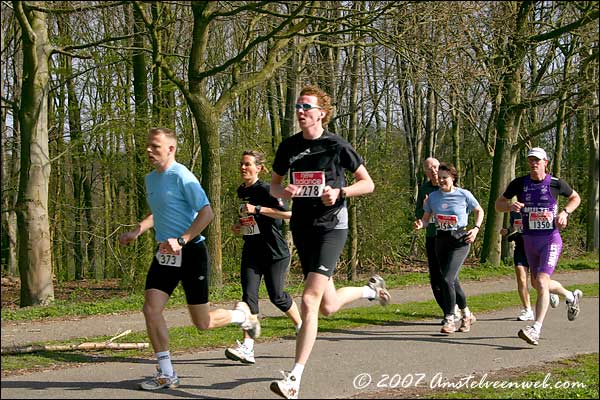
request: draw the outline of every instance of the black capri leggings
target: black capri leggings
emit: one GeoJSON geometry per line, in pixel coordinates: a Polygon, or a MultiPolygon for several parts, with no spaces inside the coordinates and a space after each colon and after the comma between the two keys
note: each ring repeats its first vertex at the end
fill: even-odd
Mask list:
{"type": "Polygon", "coordinates": [[[241,280],[243,293],[242,300],[248,304],[252,314],[259,314],[259,288],[262,276],[264,276],[265,284],[270,300],[274,305],[284,313],[288,311],[292,305],[293,299],[284,289],[286,275],[289,265],[290,257],[277,260],[263,260],[249,252],[243,252],[241,266],[241,280]]]}
{"type": "Polygon", "coordinates": [[[441,271],[442,275],[442,290],[444,297],[444,315],[450,315],[454,313],[455,304],[458,304],[459,308],[463,309],[467,307],[467,303],[466,296],[462,288],[458,277],[460,269],[469,253],[471,245],[455,238],[443,231],[438,231],[436,239],[436,253],[441,271]]]}

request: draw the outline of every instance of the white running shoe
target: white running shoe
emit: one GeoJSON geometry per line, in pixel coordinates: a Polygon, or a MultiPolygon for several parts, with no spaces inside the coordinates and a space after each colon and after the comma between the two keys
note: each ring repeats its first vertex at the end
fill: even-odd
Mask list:
{"type": "Polygon", "coordinates": [[[556,294],[550,293],[550,298],[549,303],[552,308],[557,308],[558,304],[559,306],[560,299],[558,295],[556,294]]]}
{"type": "Polygon", "coordinates": [[[453,318],[449,319],[445,319],[445,322],[441,329],[440,333],[451,334],[455,332],[456,332],[456,326],[453,318]]]}
{"type": "Polygon", "coordinates": [[[234,348],[227,348],[225,351],[225,356],[229,359],[235,361],[239,361],[245,364],[255,364],[254,351],[250,349],[241,342],[236,340],[238,346],[234,348]]]}
{"type": "Polygon", "coordinates": [[[376,292],[376,298],[370,300],[378,299],[379,303],[383,306],[388,305],[391,299],[391,296],[385,285],[385,280],[380,276],[376,274],[371,277],[368,282],[368,286],[376,292]]]}
{"type": "Polygon", "coordinates": [[[580,311],[580,303],[581,299],[583,296],[583,294],[581,290],[577,289],[577,290],[573,291],[574,300],[571,302],[567,301],[567,316],[569,321],[572,321],[576,319],[580,311]]]}
{"type": "Polygon", "coordinates": [[[522,309],[518,317],[517,316],[517,320],[522,321],[530,321],[535,319],[533,311],[530,309],[522,309]]]}
{"type": "Polygon", "coordinates": [[[180,380],[174,372],[173,376],[168,376],[162,373],[159,367],[157,370],[153,377],[150,379],[141,383],[140,388],[144,390],[156,390],[164,388],[175,388],[179,386],[180,380]]]}
{"type": "Polygon", "coordinates": [[[273,392],[282,397],[288,399],[297,399],[299,391],[299,382],[295,376],[290,373],[282,372],[284,379],[280,380],[274,381],[270,384],[270,388],[273,392]]]}
{"type": "Polygon", "coordinates": [[[518,335],[520,338],[533,345],[538,345],[538,343],[540,335],[533,327],[534,326],[526,326],[526,327],[520,330],[519,329],[518,335]]]}
{"type": "Polygon", "coordinates": [[[244,322],[240,325],[242,329],[248,332],[249,336],[253,339],[255,339],[259,337],[261,333],[261,326],[257,316],[253,315],[250,310],[248,305],[244,302],[238,302],[236,305],[235,310],[238,310],[244,312],[246,318],[244,322]]]}
{"type": "Polygon", "coordinates": [[[455,303],[454,315],[455,323],[460,322],[462,318],[462,313],[458,305],[456,304],[455,303]]]}

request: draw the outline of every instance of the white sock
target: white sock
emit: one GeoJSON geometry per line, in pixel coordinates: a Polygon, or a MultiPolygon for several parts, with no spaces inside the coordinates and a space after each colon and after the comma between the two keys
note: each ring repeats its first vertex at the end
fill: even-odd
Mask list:
{"type": "Polygon", "coordinates": [[[465,307],[465,308],[461,310],[462,314],[462,316],[467,317],[467,318],[471,316],[471,313],[468,307],[465,307]]]}
{"type": "Polygon", "coordinates": [[[296,333],[298,333],[300,330],[302,326],[302,321],[300,321],[298,325],[295,326],[296,333]]]}
{"type": "Polygon", "coordinates": [[[159,367],[164,375],[170,376],[174,376],[174,372],[170,357],[170,352],[168,351],[165,351],[161,352],[157,352],[156,355],[159,365],[159,367]]]}
{"type": "Polygon", "coordinates": [[[244,343],[243,341],[244,346],[250,350],[253,350],[254,344],[254,340],[251,338],[244,338],[244,343]]]}
{"type": "Polygon", "coordinates": [[[230,310],[231,312],[231,323],[242,324],[246,319],[246,315],[243,311],[239,310],[230,310]]]}
{"type": "Polygon", "coordinates": [[[362,298],[373,299],[377,297],[377,293],[376,290],[373,289],[368,286],[363,286],[363,291],[362,298]]]}
{"type": "Polygon", "coordinates": [[[538,334],[541,332],[542,324],[542,323],[536,321],[533,325],[534,331],[535,329],[538,334]]]}
{"type": "Polygon", "coordinates": [[[293,368],[291,372],[291,374],[295,376],[298,383],[300,382],[302,374],[304,369],[304,365],[302,364],[295,363],[293,368]]]}
{"type": "Polygon", "coordinates": [[[565,297],[566,297],[566,301],[569,303],[571,303],[573,302],[575,298],[573,292],[571,291],[569,291],[565,297]]]}

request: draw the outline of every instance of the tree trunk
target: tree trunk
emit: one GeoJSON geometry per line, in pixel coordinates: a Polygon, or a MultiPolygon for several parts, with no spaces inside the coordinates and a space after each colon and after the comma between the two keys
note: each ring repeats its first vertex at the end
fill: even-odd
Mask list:
{"type": "MultiPolygon", "coordinates": [[[[2,107],[2,126],[1,166],[2,188],[2,227],[3,231],[2,246],[7,248],[6,271],[9,276],[16,276],[18,272],[18,259],[17,255],[18,249],[17,215],[15,209],[18,193],[15,189],[19,174],[18,167],[20,163],[18,145],[20,141],[20,130],[18,118],[13,121],[12,138],[9,139],[6,127],[7,113],[8,108],[2,107]]],[[[18,105],[20,101],[19,97],[21,89],[22,73],[19,69],[22,65],[21,53],[14,51],[14,69],[12,78],[13,84],[13,91],[12,116],[18,115],[18,105]]],[[[19,35],[17,20],[11,24],[10,33],[2,37],[2,55],[7,53],[6,44],[19,35]]],[[[9,97],[5,91],[5,85],[1,85],[0,92],[3,99],[9,97]]],[[[8,70],[2,70],[2,75],[7,77],[8,70]]]]}
{"type": "Polygon", "coordinates": [[[586,213],[587,217],[586,224],[586,250],[597,253],[599,248],[599,201],[600,197],[599,190],[600,173],[599,172],[600,158],[599,154],[600,142],[600,133],[598,118],[599,115],[598,110],[599,101],[596,89],[598,85],[598,73],[597,64],[588,63],[583,69],[582,74],[590,82],[591,90],[587,86],[584,91],[587,96],[583,96],[584,99],[590,98],[590,107],[584,107],[578,114],[578,121],[582,120],[587,121],[579,126],[586,130],[588,146],[588,176],[586,213]]]}
{"type": "MultiPolygon", "coordinates": [[[[295,104],[297,97],[298,89],[299,65],[297,52],[293,48],[289,49],[295,53],[288,59],[286,71],[286,85],[285,112],[282,127],[282,140],[290,137],[294,134],[295,120],[295,104]]],[[[289,43],[291,47],[293,47],[293,43],[289,43]]],[[[292,42],[296,41],[292,38],[292,42]]]]}
{"type": "Polygon", "coordinates": [[[210,259],[211,274],[210,281],[212,286],[221,287],[223,282],[222,269],[221,224],[221,175],[219,127],[218,123],[219,119],[212,106],[192,95],[188,102],[194,118],[200,139],[202,156],[201,182],[214,212],[214,219],[208,226],[206,230],[208,252],[210,259]]]}
{"type": "Polygon", "coordinates": [[[267,83],[266,92],[267,90],[268,111],[271,130],[271,147],[274,152],[280,143],[282,138],[281,131],[281,124],[279,116],[279,106],[278,108],[279,99],[277,95],[277,87],[275,82],[271,81],[267,83]]]}
{"type": "Polygon", "coordinates": [[[21,280],[20,306],[46,305],[54,301],[54,294],[52,277],[51,248],[48,211],[48,184],[50,173],[50,164],[48,148],[47,111],[49,69],[49,57],[52,49],[49,45],[46,18],[44,13],[24,9],[24,2],[13,1],[14,10],[20,24],[23,36],[23,80],[19,120],[22,131],[19,190],[17,202],[17,218],[19,230],[19,268],[21,280]]]}
{"type": "MultiPolygon", "coordinates": [[[[357,144],[358,120],[358,101],[359,79],[361,68],[362,50],[360,46],[354,46],[353,49],[350,83],[350,98],[349,109],[350,115],[349,124],[349,135],[348,139],[352,146],[356,148],[357,144]]],[[[347,199],[348,205],[349,242],[348,253],[348,265],[347,276],[348,280],[353,281],[358,280],[358,223],[357,206],[358,198],[347,199]]],[[[354,3],[358,5],[356,9],[361,10],[360,3],[354,3]]]]}
{"type": "MultiPolygon", "coordinates": [[[[501,97],[496,125],[496,139],[495,143],[490,191],[486,215],[486,219],[481,256],[481,263],[486,262],[499,266],[501,257],[501,240],[498,233],[502,227],[504,216],[495,210],[495,201],[504,191],[514,170],[517,155],[519,150],[518,143],[518,136],[522,110],[518,106],[521,100],[521,78],[524,58],[526,53],[523,41],[526,22],[530,7],[526,5],[518,11],[515,24],[515,32],[504,49],[505,55],[504,63],[506,70],[502,77],[502,85],[499,89],[501,97]]],[[[515,4],[509,4],[508,7],[519,7],[515,4]]]]}

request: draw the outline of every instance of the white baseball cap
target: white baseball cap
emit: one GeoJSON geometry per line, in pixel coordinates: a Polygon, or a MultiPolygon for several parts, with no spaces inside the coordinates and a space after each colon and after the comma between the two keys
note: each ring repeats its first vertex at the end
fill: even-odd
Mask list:
{"type": "Polygon", "coordinates": [[[548,160],[545,150],[539,147],[533,147],[535,148],[531,148],[527,154],[527,157],[531,157],[529,156],[535,157],[542,160],[548,160]]]}

